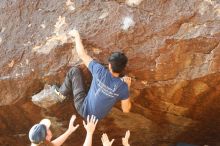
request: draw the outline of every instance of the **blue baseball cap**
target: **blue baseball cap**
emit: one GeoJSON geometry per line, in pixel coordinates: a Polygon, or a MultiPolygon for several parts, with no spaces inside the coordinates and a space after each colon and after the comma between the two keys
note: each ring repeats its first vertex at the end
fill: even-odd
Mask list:
{"type": "Polygon", "coordinates": [[[47,134],[47,128],[48,130],[51,124],[50,120],[48,119],[42,119],[40,123],[36,124],[30,129],[29,134],[29,138],[31,142],[32,143],[36,144],[40,144],[41,142],[45,141],[47,134]]]}

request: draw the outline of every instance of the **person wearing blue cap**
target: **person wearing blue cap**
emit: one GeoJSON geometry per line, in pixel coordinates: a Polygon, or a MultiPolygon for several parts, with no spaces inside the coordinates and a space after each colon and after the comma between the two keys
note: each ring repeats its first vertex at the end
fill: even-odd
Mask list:
{"type": "MultiPolygon", "coordinates": [[[[48,119],[44,119],[39,122],[41,123],[36,124],[30,129],[29,134],[29,139],[31,143],[31,146],[59,146],[63,144],[66,140],[79,126],[79,124],[78,123],[75,127],[74,124],[76,117],[77,116],[73,115],[70,120],[68,129],[67,129],[65,133],[64,133],[60,136],[54,140],[52,140],[52,133],[50,129],[51,123],[52,122],[48,119]]],[[[88,115],[87,120],[87,125],[85,121],[83,121],[84,128],[86,129],[87,133],[85,141],[83,146],[92,146],[92,137],[95,130],[96,125],[98,121],[98,119],[94,116],[92,115],[90,118],[88,115]]]]}

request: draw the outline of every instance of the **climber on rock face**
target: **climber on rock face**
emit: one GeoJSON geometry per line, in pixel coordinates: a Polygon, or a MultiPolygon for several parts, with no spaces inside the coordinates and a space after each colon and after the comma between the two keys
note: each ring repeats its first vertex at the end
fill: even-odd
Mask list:
{"type": "Polygon", "coordinates": [[[109,63],[107,69],[102,65],[93,59],[88,55],[84,49],[78,30],[73,30],[68,33],[71,37],[71,38],[75,40],[76,50],[77,53],[91,73],[93,78],[89,91],[86,93],[85,89],[83,76],[80,68],[76,67],[72,67],[67,74],[65,79],[63,83],[60,88],[56,88],[55,90],[58,95],[64,97],[70,94],[73,94],[73,99],[74,105],[78,113],[85,119],[89,115],[93,115],[100,119],[104,118],[115,104],[117,101],[121,101],[121,107],[123,112],[128,113],[131,108],[131,104],[129,96],[129,90],[131,83],[131,78],[126,76],[120,77],[121,74],[126,66],[128,58],[124,54],[120,52],[116,52],[112,53],[108,59],[109,63]]]}

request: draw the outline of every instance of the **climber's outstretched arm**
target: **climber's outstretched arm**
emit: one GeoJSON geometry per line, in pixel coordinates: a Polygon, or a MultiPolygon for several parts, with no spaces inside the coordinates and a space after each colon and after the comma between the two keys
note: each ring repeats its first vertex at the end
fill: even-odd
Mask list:
{"type": "MultiPolygon", "coordinates": [[[[131,108],[131,101],[129,96],[127,99],[123,100],[121,100],[121,107],[123,112],[126,113],[130,112],[131,108]]],[[[128,85],[128,90],[130,90],[131,82],[131,77],[125,76],[121,79],[128,85]]]]}
{"type": "Polygon", "coordinates": [[[51,141],[51,145],[56,146],[61,146],[66,140],[79,126],[79,125],[78,123],[75,127],[74,124],[74,122],[76,118],[75,114],[74,116],[73,114],[72,116],[69,123],[69,129],[68,127],[67,131],[57,138],[55,140],[51,141]]]}
{"type": "Polygon", "coordinates": [[[92,115],[90,119],[90,117],[88,114],[87,119],[87,124],[84,120],[83,123],[85,130],[86,128],[87,135],[86,133],[86,138],[84,143],[83,146],[92,146],[92,140],[93,134],[95,130],[96,126],[98,122],[98,118],[97,120],[96,117],[92,115]]]}
{"type": "Polygon", "coordinates": [[[88,67],[89,63],[93,60],[86,52],[83,45],[78,31],[76,30],[71,30],[69,33],[69,35],[73,37],[74,38],[75,38],[76,49],[77,53],[81,59],[82,59],[84,64],[88,67]]]}
{"type": "Polygon", "coordinates": [[[125,100],[121,100],[121,107],[123,112],[125,113],[129,113],[131,108],[131,103],[130,98],[129,98],[125,100]]]}

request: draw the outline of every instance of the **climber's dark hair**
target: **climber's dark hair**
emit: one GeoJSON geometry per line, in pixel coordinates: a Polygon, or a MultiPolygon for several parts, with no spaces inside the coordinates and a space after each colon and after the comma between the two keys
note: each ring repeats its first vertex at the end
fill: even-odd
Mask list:
{"type": "Polygon", "coordinates": [[[118,73],[122,73],[122,72],[126,66],[128,59],[124,54],[125,53],[119,52],[113,52],[109,58],[108,60],[111,65],[112,69],[113,72],[118,73]]]}

